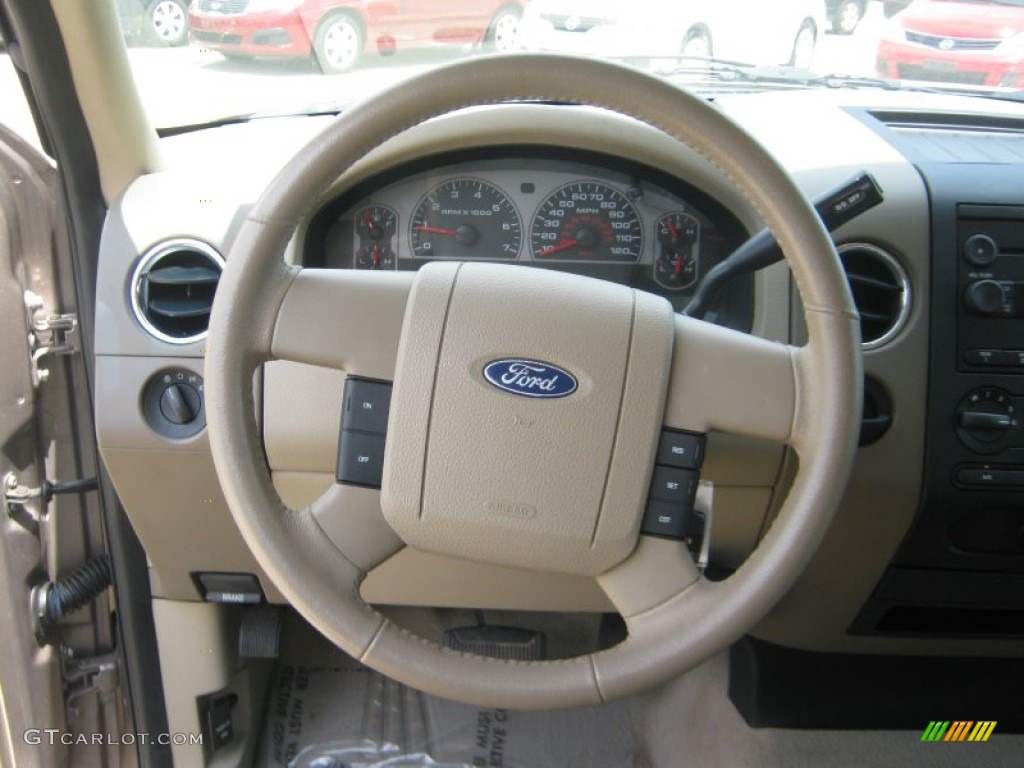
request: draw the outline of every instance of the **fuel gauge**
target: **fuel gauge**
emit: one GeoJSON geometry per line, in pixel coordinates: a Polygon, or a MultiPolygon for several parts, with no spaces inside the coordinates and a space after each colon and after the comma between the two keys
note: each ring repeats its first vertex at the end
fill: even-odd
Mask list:
{"type": "Polygon", "coordinates": [[[355,226],[357,245],[353,266],[357,269],[390,270],[397,268],[394,247],[394,240],[397,229],[397,214],[391,207],[380,205],[369,205],[357,210],[355,217],[355,226]]]}
{"type": "Polygon", "coordinates": [[[657,283],[671,290],[680,290],[694,284],[698,277],[699,269],[698,243],[700,223],[693,217],[684,213],[671,213],[661,217],[656,224],[656,254],[654,268],[654,278],[657,283]]]}

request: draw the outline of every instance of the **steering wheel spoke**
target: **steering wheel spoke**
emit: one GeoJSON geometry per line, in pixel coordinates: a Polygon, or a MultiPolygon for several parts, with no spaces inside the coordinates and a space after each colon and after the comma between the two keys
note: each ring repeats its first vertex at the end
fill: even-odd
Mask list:
{"type": "Polygon", "coordinates": [[[346,371],[351,374],[391,381],[394,377],[394,368],[406,305],[414,273],[385,273],[366,271],[303,269],[295,276],[279,309],[271,344],[271,354],[274,358],[346,371]]]}
{"type": "Polygon", "coordinates": [[[377,490],[351,485],[335,484],[310,506],[308,510],[327,536],[349,561],[366,573],[386,560],[402,548],[404,544],[387,523],[380,510],[380,494],[377,490]]]}
{"type": "Polygon", "coordinates": [[[675,335],[671,379],[665,413],[665,426],[698,432],[718,431],[788,443],[793,437],[798,405],[798,373],[795,359],[799,350],[793,346],[765,340],[688,317],[675,316],[675,335]]]}
{"type": "Polygon", "coordinates": [[[673,599],[699,582],[701,577],[684,543],[675,540],[641,536],[637,547],[628,559],[597,577],[597,581],[628,625],[632,619],[673,599]]]}

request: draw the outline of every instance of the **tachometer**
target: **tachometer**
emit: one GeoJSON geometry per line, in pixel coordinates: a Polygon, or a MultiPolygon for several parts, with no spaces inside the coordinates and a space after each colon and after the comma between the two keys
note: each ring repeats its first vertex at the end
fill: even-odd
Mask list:
{"type": "Polygon", "coordinates": [[[568,184],[560,188],[546,198],[537,211],[531,227],[531,250],[536,261],[567,261],[637,263],[642,253],[643,237],[642,226],[636,209],[624,194],[604,183],[581,181],[568,184]]]}
{"type": "Polygon", "coordinates": [[[416,207],[410,226],[410,243],[415,256],[425,258],[470,259],[482,258],[497,259],[517,259],[521,245],[522,229],[519,214],[507,195],[494,185],[477,179],[460,178],[443,182],[425,195],[416,207]]]}

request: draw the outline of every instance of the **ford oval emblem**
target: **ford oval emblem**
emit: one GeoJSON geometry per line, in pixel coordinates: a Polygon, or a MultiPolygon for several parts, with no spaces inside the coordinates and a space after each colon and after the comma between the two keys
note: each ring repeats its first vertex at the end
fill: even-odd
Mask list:
{"type": "Polygon", "coordinates": [[[497,388],[509,393],[525,397],[540,398],[558,398],[567,396],[575,392],[578,387],[577,379],[567,371],[549,363],[527,359],[502,359],[489,362],[483,369],[484,376],[488,382],[497,388]]]}

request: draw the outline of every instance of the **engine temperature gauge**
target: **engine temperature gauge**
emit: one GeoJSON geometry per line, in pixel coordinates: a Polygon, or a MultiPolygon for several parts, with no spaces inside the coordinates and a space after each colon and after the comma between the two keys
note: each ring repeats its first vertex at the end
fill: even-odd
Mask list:
{"type": "Polygon", "coordinates": [[[693,217],[684,213],[671,213],[661,217],[656,224],[656,255],[654,267],[654,278],[657,283],[671,290],[679,290],[691,286],[697,279],[699,271],[698,243],[700,223],[693,217]]]}
{"type": "Polygon", "coordinates": [[[353,264],[356,269],[389,270],[397,268],[394,247],[394,240],[397,229],[397,214],[389,207],[381,205],[370,205],[357,210],[355,217],[355,226],[357,245],[353,264]]]}

